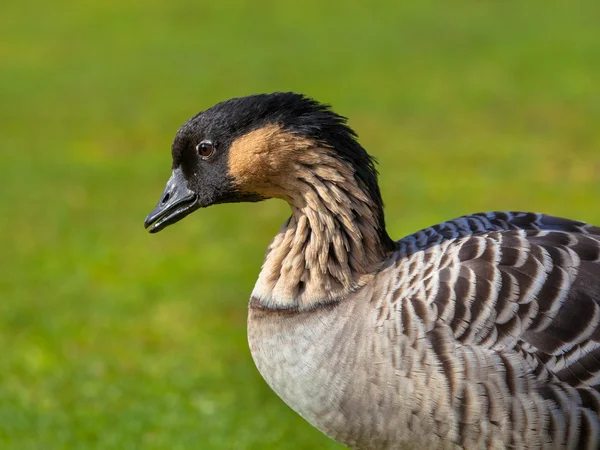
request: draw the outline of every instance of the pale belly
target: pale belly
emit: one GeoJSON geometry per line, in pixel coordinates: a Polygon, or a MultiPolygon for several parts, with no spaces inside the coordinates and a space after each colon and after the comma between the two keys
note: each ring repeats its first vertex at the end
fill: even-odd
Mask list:
{"type": "Polygon", "coordinates": [[[294,410],[314,426],[334,439],[353,448],[381,449],[390,448],[458,448],[453,445],[445,446],[433,430],[440,424],[421,415],[427,411],[414,411],[412,398],[426,388],[409,379],[401,368],[392,368],[392,358],[385,356],[387,352],[377,348],[375,336],[364,329],[371,322],[351,304],[337,306],[333,309],[297,314],[250,309],[248,327],[249,346],[256,366],[270,387],[294,410]],[[383,355],[378,361],[377,354],[383,355]]]}

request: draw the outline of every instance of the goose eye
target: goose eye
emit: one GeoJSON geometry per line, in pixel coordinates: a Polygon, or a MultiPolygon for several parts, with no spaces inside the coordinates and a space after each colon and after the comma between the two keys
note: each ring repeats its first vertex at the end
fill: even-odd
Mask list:
{"type": "Polygon", "coordinates": [[[206,140],[205,140],[196,145],[196,149],[200,157],[205,160],[209,158],[213,155],[215,148],[215,147],[212,141],[206,140]]]}

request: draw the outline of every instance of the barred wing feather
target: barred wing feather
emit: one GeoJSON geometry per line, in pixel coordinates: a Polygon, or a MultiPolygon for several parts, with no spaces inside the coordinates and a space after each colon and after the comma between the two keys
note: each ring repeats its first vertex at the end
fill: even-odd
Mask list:
{"type": "Polygon", "coordinates": [[[518,448],[527,443],[550,444],[568,448],[600,448],[600,228],[580,222],[532,213],[486,213],[462,217],[418,232],[399,241],[396,282],[391,288],[391,301],[404,304],[398,308],[404,334],[415,340],[425,338],[434,356],[432,365],[438,368],[448,380],[447,403],[456,420],[456,427],[443,431],[460,444],[467,447],[491,445],[494,427],[504,434],[503,440],[518,448]],[[474,422],[481,423],[478,432],[472,433],[474,422]]]}

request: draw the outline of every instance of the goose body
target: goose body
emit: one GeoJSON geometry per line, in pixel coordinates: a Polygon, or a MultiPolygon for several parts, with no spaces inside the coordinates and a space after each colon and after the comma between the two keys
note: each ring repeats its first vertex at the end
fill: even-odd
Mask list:
{"type": "Polygon", "coordinates": [[[374,164],[343,120],[324,106],[299,95],[278,93],[229,100],[193,117],[179,130],[173,145],[173,174],[157,207],[145,221],[151,231],[158,231],[197,209],[217,203],[282,198],[290,204],[293,213],[270,245],[249,303],[248,336],[250,349],[258,370],[273,390],[293,409],[319,430],[349,447],[365,449],[426,448],[600,449],[600,228],[580,222],[540,214],[499,212],[466,216],[436,225],[394,242],[387,236],[374,164]]]}
{"type": "Polygon", "coordinates": [[[398,448],[402,443],[418,448],[598,448],[600,441],[598,422],[600,395],[597,390],[600,379],[600,338],[598,301],[591,296],[600,292],[600,279],[588,286],[584,276],[600,265],[600,230],[578,222],[527,213],[489,213],[463,217],[424,230],[398,241],[398,248],[372,280],[341,303],[301,314],[266,310],[251,301],[248,328],[250,347],[258,369],[275,392],[304,418],[335,439],[353,448],[398,448]]]}

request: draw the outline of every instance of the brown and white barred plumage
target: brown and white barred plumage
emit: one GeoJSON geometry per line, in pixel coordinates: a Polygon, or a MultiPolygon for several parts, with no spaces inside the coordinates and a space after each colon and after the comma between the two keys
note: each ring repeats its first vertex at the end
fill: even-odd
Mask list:
{"type": "Polygon", "coordinates": [[[263,310],[255,301],[251,302],[249,326],[250,345],[258,368],[275,391],[299,413],[330,436],[354,448],[546,448],[600,449],[600,228],[565,219],[529,213],[489,213],[466,216],[431,227],[398,241],[398,250],[371,282],[341,303],[301,314],[263,310]]]}
{"type": "MultiPolygon", "coordinates": [[[[543,429],[547,432],[548,442],[573,448],[600,448],[600,228],[569,220],[529,213],[492,213],[467,216],[426,229],[401,240],[396,265],[399,276],[390,289],[394,291],[394,301],[378,305],[382,318],[389,317],[393,307],[401,317],[403,333],[415,339],[427,339],[449,380],[449,400],[462,422],[468,423],[497,415],[500,422],[502,407],[507,408],[510,397],[510,445],[520,448],[537,439],[528,439],[528,431],[543,429]],[[504,374],[503,380],[494,380],[497,371],[504,374]]],[[[468,444],[468,436],[462,436],[458,443],[468,444]]]]}

